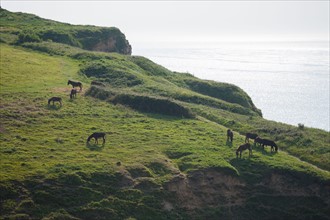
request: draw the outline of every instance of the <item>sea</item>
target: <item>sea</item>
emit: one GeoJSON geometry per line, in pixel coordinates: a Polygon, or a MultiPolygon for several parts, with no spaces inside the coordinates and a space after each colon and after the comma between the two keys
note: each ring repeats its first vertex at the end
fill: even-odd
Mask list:
{"type": "Polygon", "coordinates": [[[289,42],[175,42],[143,42],[133,44],[133,55],[141,55],[173,71],[189,73],[199,78],[234,84],[245,90],[252,99],[254,103],[262,112],[264,118],[297,126],[302,123],[305,127],[311,127],[330,131],[330,121],[329,86],[330,82],[329,61],[329,41],[301,42],[294,42],[289,42]]]}

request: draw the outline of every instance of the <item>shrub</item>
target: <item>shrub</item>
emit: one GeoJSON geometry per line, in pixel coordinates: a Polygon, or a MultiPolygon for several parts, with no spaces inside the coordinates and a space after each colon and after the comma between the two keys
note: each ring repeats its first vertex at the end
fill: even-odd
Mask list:
{"type": "Polygon", "coordinates": [[[40,42],[41,40],[40,38],[35,32],[31,31],[22,31],[24,32],[20,32],[18,36],[18,40],[17,43],[20,44],[27,42],[40,42]]]}
{"type": "Polygon", "coordinates": [[[48,30],[40,34],[42,39],[45,40],[51,40],[55,42],[66,44],[77,47],[82,47],[80,43],[69,33],[64,31],[54,30],[48,30]]]}
{"type": "Polygon", "coordinates": [[[298,123],[298,128],[302,130],[304,129],[304,124],[300,123],[298,123]]]}

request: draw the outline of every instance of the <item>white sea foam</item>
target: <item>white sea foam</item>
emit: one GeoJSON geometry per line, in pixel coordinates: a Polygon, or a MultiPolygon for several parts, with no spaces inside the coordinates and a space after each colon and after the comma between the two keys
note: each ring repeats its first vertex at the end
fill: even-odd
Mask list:
{"type": "Polygon", "coordinates": [[[262,110],[264,118],[294,125],[301,123],[309,127],[313,127],[323,129],[329,131],[330,112],[329,95],[329,42],[280,42],[266,43],[250,42],[228,43],[223,42],[221,43],[203,44],[199,43],[179,44],[139,44],[133,45],[135,55],[142,55],[167,68],[173,71],[184,72],[188,72],[199,78],[231,83],[237,85],[246,91],[251,97],[256,106],[262,110]]]}

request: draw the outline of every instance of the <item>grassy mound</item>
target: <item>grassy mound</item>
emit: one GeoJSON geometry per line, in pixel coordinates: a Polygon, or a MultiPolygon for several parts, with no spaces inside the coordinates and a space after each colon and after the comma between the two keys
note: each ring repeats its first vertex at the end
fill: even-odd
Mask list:
{"type": "Polygon", "coordinates": [[[90,96],[98,98],[102,100],[107,100],[114,104],[119,104],[127,106],[139,111],[150,113],[162,114],[167,115],[179,117],[192,118],[194,117],[194,114],[187,108],[174,101],[160,97],[155,97],[148,95],[142,95],[126,93],[121,93],[117,91],[102,88],[93,86],[86,92],[86,95],[90,95],[90,96]]]}

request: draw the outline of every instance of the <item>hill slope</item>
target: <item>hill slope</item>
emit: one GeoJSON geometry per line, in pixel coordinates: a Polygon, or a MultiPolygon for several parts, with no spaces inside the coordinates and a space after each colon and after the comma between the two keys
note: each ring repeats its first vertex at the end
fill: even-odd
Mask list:
{"type": "MultiPolygon", "coordinates": [[[[174,73],[145,58],[129,56],[113,53],[93,52],[54,42],[30,42],[16,46],[1,43],[1,82],[0,167],[0,208],[1,218],[18,219],[231,219],[281,219],[288,218],[311,219],[329,219],[330,194],[329,153],[329,132],[308,128],[300,129],[296,127],[265,120],[246,93],[233,85],[201,80],[188,74],[174,73]],[[271,153],[268,147],[264,150],[257,146],[253,146],[253,154],[250,158],[247,152],[243,153],[242,159],[236,159],[235,151],[237,146],[245,142],[243,133],[252,131],[275,140],[281,149],[278,153],[271,153]],[[96,131],[107,131],[105,144],[86,144],[87,136],[96,131]],[[83,82],[83,90],[73,100],[69,98],[71,87],[67,85],[68,78],[83,82]],[[47,106],[47,99],[53,96],[63,97],[63,106],[47,106]],[[226,131],[229,127],[235,131],[234,143],[226,142],[226,131]]],[[[1,18],[1,25],[8,23],[1,18]]]]}
{"type": "Polygon", "coordinates": [[[32,14],[20,13],[13,13],[1,8],[0,9],[0,22],[1,30],[0,41],[10,43],[23,44],[29,42],[42,42],[44,41],[61,43],[89,50],[109,52],[116,52],[124,54],[131,54],[131,46],[122,32],[117,28],[113,27],[109,28],[105,27],[74,25],[67,24],[41,18],[32,14]]]}

